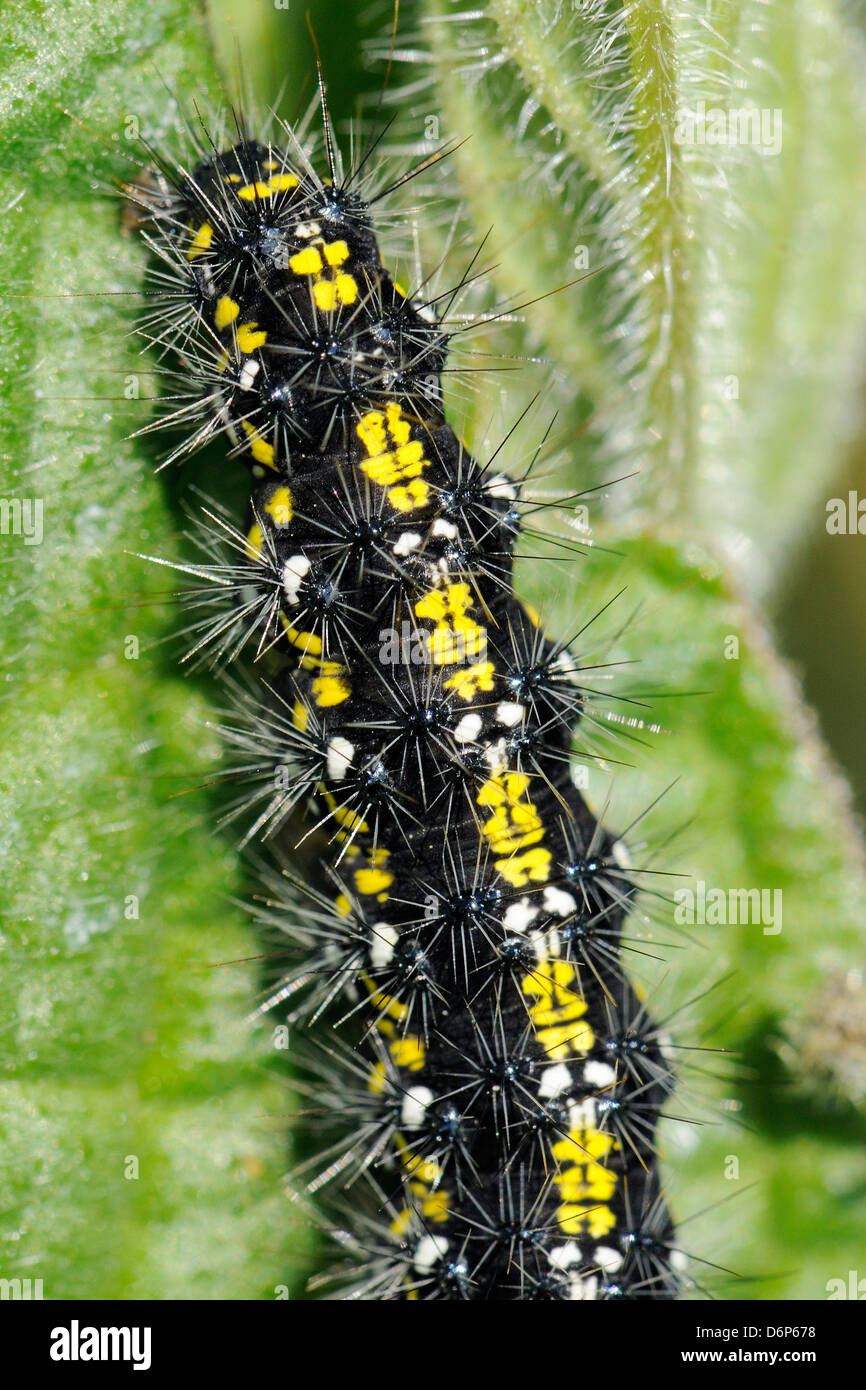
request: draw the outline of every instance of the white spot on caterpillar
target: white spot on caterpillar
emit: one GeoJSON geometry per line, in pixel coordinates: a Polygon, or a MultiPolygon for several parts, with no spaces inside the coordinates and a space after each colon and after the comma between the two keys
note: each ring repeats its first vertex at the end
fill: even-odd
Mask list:
{"type": "MultiPolygon", "coordinates": [[[[570,1241],[551,1250],[548,1257],[550,1265],[555,1269],[565,1274],[575,1266],[580,1265],[583,1260],[582,1252],[574,1242],[570,1241]]],[[[597,1292],[597,1279],[593,1276],[581,1276],[575,1271],[568,1280],[569,1296],[570,1301],[582,1301],[595,1299],[597,1292]]]]}
{"type": "Polygon", "coordinates": [[[569,1301],[593,1301],[597,1298],[598,1284],[597,1278],[593,1276],[582,1278],[577,1277],[569,1280],[569,1301]]]}
{"type": "Polygon", "coordinates": [[[544,908],[547,912],[560,917],[567,917],[577,911],[577,902],[571,894],[554,886],[549,886],[545,888],[543,896],[544,908]]]}
{"type": "Polygon", "coordinates": [[[506,742],[503,738],[493,743],[485,745],[483,750],[485,759],[494,774],[507,768],[508,760],[506,742]]]}
{"type": "Polygon", "coordinates": [[[579,673],[577,665],[572,655],[566,651],[561,651],[551,664],[550,669],[558,672],[564,675],[573,683],[578,683],[579,673]]]}
{"type": "Polygon", "coordinates": [[[404,1127],[411,1128],[417,1128],[423,1123],[427,1108],[434,1099],[433,1093],[428,1087],[418,1086],[409,1089],[404,1098],[401,1113],[401,1120],[404,1127]]]}
{"type": "Polygon", "coordinates": [[[586,1083],[600,1088],[609,1086],[615,1081],[616,1077],[615,1069],[605,1062],[594,1060],[586,1061],[584,1069],[584,1079],[586,1083]]]}
{"type": "Polygon", "coordinates": [[[407,556],[421,544],[421,535],[417,532],[411,531],[407,531],[402,533],[397,539],[392,548],[393,553],[398,556],[403,557],[407,556]]]}
{"type": "Polygon", "coordinates": [[[251,388],[256,377],[260,369],[260,364],[255,358],[249,358],[245,363],[242,369],[239,380],[239,384],[241,388],[247,390],[251,388]]]}
{"type": "Polygon", "coordinates": [[[616,840],[611,847],[611,855],[615,860],[619,867],[626,871],[632,869],[632,860],[627,847],[622,840],[616,840]]]}
{"type": "Polygon", "coordinates": [[[454,736],[456,741],[462,744],[475,741],[481,731],[483,721],[479,714],[470,711],[462,717],[454,729],[454,736]]]}
{"type": "Polygon", "coordinates": [[[294,226],[294,232],[295,236],[301,239],[309,239],[320,234],[321,228],[320,224],[314,220],[307,222],[300,222],[294,226]]]}
{"type": "Polygon", "coordinates": [[[423,1271],[430,1270],[437,1260],[447,1253],[450,1244],[445,1240],[431,1235],[426,1235],[419,1242],[413,1257],[413,1262],[416,1268],[423,1271]]]}
{"type": "Polygon", "coordinates": [[[512,480],[501,474],[495,474],[487,483],[487,492],[496,498],[502,498],[508,500],[516,500],[518,496],[517,488],[512,480]]]}
{"type": "Polygon", "coordinates": [[[540,909],[536,906],[532,905],[528,897],[523,897],[517,902],[510,904],[503,915],[503,924],[506,930],[520,934],[524,933],[539,914],[540,909]]]}
{"type": "Polygon", "coordinates": [[[545,960],[547,955],[547,934],[544,932],[536,932],[532,934],[531,943],[536,959],[539,963],[545,960]]]}
{"type": "Polygon", "coordinates": [[[585,792],[588,785],[588,769],[585,764],[577,761],[572,761],[569,766],[569,776],[572,783],[578,790],[585,792]]]}
{"type": "Polygon", "coordinates": [[[391,961],[398,938],[398,933],[394,925],[384,922],[375,923],[372,929],[372,942],[370,950],[371,965],[377,969],[384,968],[391,961]]]}
{"type": "Polygon", "coordinates": [[[545,1099],[550,1099],[560,1094],[571,1086],[572,1080],[571,1072],[565,1063],[559,1063],[545,1069],[541,1076],[539,1086],[539,1096],[545,1099]]]}
{"type": "Polygon", "coordinates": [[[608,1273],[613,1272],[620,1268],[623,1262],[623,1257],[622,1253],[611,1247],[601,1245],[595,1248],[594,1257],[596,1262],[602,1270],[608,1273]]]}
{"type": "Polygon", "coordinates": [[[338,781],[343,779],[348,771],[355,754],[355,747],[349,740],[342,736],[336,736],[329,741],[327,747],[326,760],[327,776],[332,780],[338,781]]]}
{"type": "Polygon", "coordinates": [[[521,722],[526,712],[525,705],[515,702],[503,701],[496,707],[496,721],[511,729],[521,722]]]}
{"type": "Polygon", "coordinates": [[[549,959],[558,958],[561,953],[561,940],[558,932],[555,928],[543,933],[539,934],[539,940],[544,943],[543,948],[543,956],[549,959]]]}
{"type": "Polygon", "coordinates": [[[443,518],[437,518],[433,523],[431,530],[431,534],[435,537],[444,537],[448,539],[456,539],[458,535],[458,527],[453,523],[448,521],[443,518]]]}
{"type": "Polygon", "coordinates": [[[688,1266],[688,1257],[682,1250],[670,1250],[670,1261],[672,1268],[678,1272],[684,1272],[688,1266]]]}
{"type": "Polygon", "coordinates": [[[282,574],[283,590],[290,605],[298,605],[300,587],[311,566],[311,562],[305,555],[296,555],[289,558],[285,563],[282,574]]]}
{"type": "Polygon", "coordinates": [[[561,943],[559,935],[556,929],[544,931],[537,931],[532,934],[531,941],[532,948],[539,963],[544,963],[550,959],[559,957],[561,953],[561,943]]]}
{"type": "Polygon", "coordinates": [[[597,1107],[593,1097],[587,1097],[581,1100],[570,1102],[568,1107],[569,1129],[597,1128],[597,1107]]]}
{"type": "Polygon", "coordinates": [[[571,1266],[582,1262],[583,1256],[580,1248],[574,1241],[569,1241],[563,1245],[552,1248],[549,1252],[549,1263],[555,1268],[562,1271],[566,1270],[571,1266]]]}

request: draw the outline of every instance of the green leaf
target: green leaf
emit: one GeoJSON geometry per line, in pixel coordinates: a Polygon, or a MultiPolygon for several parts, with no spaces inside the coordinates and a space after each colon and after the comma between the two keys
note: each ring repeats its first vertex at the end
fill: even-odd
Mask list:
{"type": "Polygon", "coordinates": [[[483,14],[460,15],[438,0],[423,30],[432,62],[431,100],[440,102],[442,138],[469,138],[449,163],[477,233],[491,229],[496,288],[524,304],[589,271],[590,279],[534,304],[511,341],[531,344],[551,361],[549,392],[563,423],[587,434],[578,467],[606,478],[620,462],[641,469],[640,503],[654,526],[669,519],[724,548],[748,583],[766,586],[784,562],[803,519],[821,508],[851,418],[859,377],[858,340],[866,304],[866,277],[859,251],[866,226],[864,121],[848,35],[832,2],[764,5],[753,0],[695,0],[672,7],[660,0],[566,6],[547,0],[491,0],[483,14]]]}
{"type": "MultiPolygon", "coordinates": [[[[670,898],[677,888],[765,889],[776,923],[679,926],[670,900],[629,924],[629,969],[648,984],[656,1015],[676,1014],[684,1042],[704,1051],[678,1053],[682,1078],[661,1142],[676,1217],[706,1212],[682,1228],[685,1249],[746,1277],[721,1284],[722,1296],[814,1299],[860,1260],[866,1205],[858,1169],[866,1128],[862,1055],[858,1050],[866,1006],[860,975],[866,884],[862,839],[845,782],[824,750],[794,678],[776,652],[760,599],[789,562],[798,530],[823,524],[824,497],[837,471],[859,384],[866,290],[860,253],[866,216],[866,138],[850,35],[833,4],[636,0],[621,7],[494,0],[481,12],[458,14],[443,0],[430,0],[422,30],[431,80],[424,97],[441,101],[441,136],[466,140],[449,163],[450,192],[464,201],[476,237],[487,232],[496,302],[530,303],[510,342],[545,359],[545,394],[570,438],[557,478],[570,493],[638,469],[640,477],[577,499],[589,514],[542,523],[559,548],[556,564],[525,563],[522,582],[557,634],[579,630],[625,586],[626,592],[580,636],[583,662],[630,662],[598,703],[618,740],[603,751],[586,720],[576,746],[588,758],[588,800],[620,831],[650,807],[628,839],[656,847],[655,865],[684,876],[654,884],[670,898]],[[566,540],[595,544],[599,551],[565,578],[566,540]],[[703,109],[706,130],[740,131],[733,144],[701,143],[693,122],[703,109]],[[584,269],[591,277],[550,295],[584,269]]],[[[507,419],[515,419],[529,389],[512,377],[507,419]]],[[[477,439],[487,424],[481,407],[469,421],[477,439]]],[[[604,691],[607,672],[600,667],[587,678],[604,691]]]]}
{"type": "Polygon", "coordinates": [[[153,380],[130,335],[143,270],[143,248],[121,231],[120,185],[148,152],[173,137],[180,92],[187,114],[195,100],[210,109],[219,89],[201,16],[180,0],[105,5],[65,2],[7,6],[0,21],[4,69],[1,272],[7,300],[2,320],[4,497],[41,505],[43,535],[4,534],[3,572],[10,601],[2,632],[5,659],[0,750],[3,909],[0,1105],[1,1275],[42,1280],[45,1298],[266,1298],[295,1279],[311,1240],[281,1190],[292,1096],[272,1066],[268,1036],[243,1027],[258,985],[255,939],[231,896],[244,891],[235,849],[216,832],[208,785],[220,764],[205,691],[182,677],[164,643],[173,620],[165,574],[132,553],[176,554],[178,524],[170,493],[177,479],[155,477],[153,451],[127,436],[146,421],[153,380]]]}

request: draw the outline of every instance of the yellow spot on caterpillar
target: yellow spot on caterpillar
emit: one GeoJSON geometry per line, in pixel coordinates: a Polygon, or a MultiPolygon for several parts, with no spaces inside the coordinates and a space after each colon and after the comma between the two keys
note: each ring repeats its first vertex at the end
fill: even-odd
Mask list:
{"type": "Polygon", "coordinates": [[[293,499],[289,487],[284,485],[277,488],[271,495],[265,505],[264,510],[272,519],[277,526],[286,526],[291,523],[293,516],[293,499]]]}
{"type": "Polygon", "coordinates": [[[352,911],[348,897],[344,893],[340,893],[335,900],[334,905],[336,911],[339,915],[348,917],[352,911]]]}
{"type": "Polygon", "coordinates": [[[492,691],[494,686],[493,678],[495,670],[493,663],[489,662],[475,664],[465,669],[459,670],[444,682],[444,689],[454,690],[460,700],[471,701],[480,692],[486,693],[492,691]]]}
{"type": "Polygon", "coordinates": [[[307,670],[314,670],[325,676],[337,676],[345,674],[345,669],[339,661],[324,659],[311,656],[303,656],[300,665],[307,670]]]}
{"type": "Polygon", "coordinates": [[[292,713],[292,720],[294,727],[302,731],[307,729],[309,721],[309,713],[305,704],[297,699],[294,703],[292,713]]]}
{"type": "Polygon", "coordinates": [[[378,410],[372,411],[363,417],[357,427],[357,433],[371,456],[385,452],[389,436],[395,445],[405,445],[410,439],[410,424],[402,415],[402,409],[398,402],[388,402],[385,413],[378,410]]]}
{"type": "Polygon", "coordinates": [[[314,301],[317,308],[323,312],[332,312],[339,304],[348,306],[356,302],[358,294],[357,283],[352,275],[342,274],[331,280],[322,279],[314,283],[313,290],[314,301]]]}
{"type": "Polygon", "coordinates": [[[441,1165],[433,1158],[426,1158],[413,1152],[402,1135],[395,1133],[394,1138],[395,1148],[406,1171],[419,1181],[430,1187],[434,1187],[438,1185],[443,1175],[441,1165]]]}
{"type": "Polygon", "coordinates": [[[324,268],[320,252],[314,247],[310,246],[293,255],[288,262],[293,273],[299,276],[304,275],[316,275],[324,268]]]}
{"type": "Polygon", "coordinates": [[[557,1209],[557,1219],[559,1228],[564,1235],[579,1236],[585,1228],[593,1239],[599,1239],[607,1235],[616,1224],[615,1214],[605,1205],[584,1206],[566,1204],[557,1209]]]}
{"type": "Polygon", "coordinates": [[[358,286],[353,276],[345,272],[334,275],[326,274],[324,270],[335,271],[349,259],[349,248],[344,240],[328,243],[318,237],[315,242],[290,258],[289,267],[295,275],[314,277],[313,296],[316,308],[323,312],[331,312],[339,305],[350,305],[355,303],[358,297],[358,286]]]}
{"type": "Polygon", "coordinates": [[[359,893],[366,895],[372,895],[384,890],[393,883],[393,875],[384,870],[358,870],[356,874],[356,883],[359,893]]]}
{"type": "MultiPolygon", "coordinates": [[[[435,1159],[422,1157],[414,1153],[400,1134],[394,1134],[394,1144],[402,1164],[409,1178],[408,1187],[410,1193],[416,1200],[416,1208],[425,1222],[441,1223],[447,1220],[451,1211],[452,1199],[450,1193],[440,1187],[443,1176],[442,1168],[435,1159]]],[[[407,1207],[401,1211],[392,1225],[392,1230],[405,1229],[407,1213],[412,1209],[407,1207]]],[[[409,1069],[414,1070],[414,1066],[410,1065],[409,1069]]]]}
{"type": "Polygon", "coordinates": [[[370,828],[368,824],[364,822],[359,814],[346,807],[340,807],[336,806],[333,810],[334,819],[340,824],[350,830],[356,830],[362,833],[368,833],[370,828]]]}
{"type": "Polygon", "coordinates": [[[341,703],[350,697],[351,689],[346,681],[336,676],[322,676],[315,679],[312,683],[312,693],[314,701],[321,708],[332,707],[341,703]]]}
{"type": "Polygon", "coordinates": [[[537,1040],[551,1060],[558,1061],[568,1057],[569,1052],[581,1055],[590,1050],[594,1042],[594,1034],[589,1025],[581,1020],[587,1009],[586,1002],[577,989],[577,977],[573,964],[563,959],[548,959],[540,963],[536,970],[526,976],[522,983],[522,992],[535,1000],[528,1008],[530,1017],[536,1029],[537,1040]]]}
{"type": "MultiPolygon", "coordinates": [[[[404,1237],[410,1231],[417,1214],[426,1222],[442,1223],[446,1221],[450,1214],[450,1195],[441,1191],[427,1193],[422,1184],[409,1182],[409,1189],[419,1200],[417,1208],[407,1206],[401,1209],[390,1225],[390,1231],[397,1237],[404,1237]]],[[[417,1291],[410,1290],[407,1298],[417,1298],[417,1291]]]]}
{"type": "Polygon", "coordinates": [[[540,626],[540,616],[537,610],[530,604],[528,602],[522,601],[521,605],[532,623],[536,627],[540,626]]]}
{"type": "MultiPolygon", "coordinates": [[[[244,186],[238,189],[238,197],[246,201],[265,200],[273,197],[275,193],[285,191],[298,186],[298,178],[291,174],[274,174],[267,182],[259,180],[244,186]]],[[[274,167],[272,164],[265,167],[274,167]]]]}
{"type": "Polygon", "coordinates": [[[240,326],[237,331],[237,343],[239,351],[245,355],[250,354],[264,345],[267,339],[267,332],[258,328],[258,324],[254,321],[240,326]]]}
{"type": "Polygon", "coordinates": [[[425,1063],[426,1051],[423,1041],[419,1038],[410,1035],[404,1038],[394,1039],[389,1045],[389,1052],[395,1065],[411,1071],[417,1071],[422,1069],[425,1063]]]}
{"type": "Polygon", "coordinates": [[[423,508],[428,504],[430,495],[429,485],[421,479],[414,479],[404,487],[394,487],[389,490],[388,496],[396,510],[406,513],[423,508]]]}
{"type": "Polygon", "coordinates": [[[244,420],[240,423],[250,443],[250,451],[253,457],[257,462],[276,470],[274,446],[262,438],[258,430],[248,420],[244,420]]]}
{"type": "Polygon", "coordinates": [[[416,616],[430,620],[435,624],[433,632],[428,634],[426,640],[432,660],[435,664],[454,664],[479,656],[484,642],[484,630],[467,614],[472,605],[472,595],[466,583],[448,584],[444,590],[437,589],[428,591],[415,604],[416,616]]]}
{"type": "Polygon", "coordinates": [[[542,883],[549,880],[551,868],[551,852],[541,846],[524,851],[521,855],[495,861],[495,867],[502,877],[512,886],[520,888],[528,885],[530,881],[542,883]]]}
{"type": "Polygon", "coordinates": [[[217,329],[222,330],[235,320],[240,312],[240,305],[228,296],[222,296],[217,303],[214,315],[214,322],[217,329]]]}
{"type": "Polygon", "coordinates": [[[294,646],[303,651],[304,655],[321,656],[323,648],[322,639],[316,634],[300,630],[291,625],[282,613],[281,620],[288,641],[294,646]]]}
{"type": "Polygon", "coordinates": [[[385,453],[365,462],[362,466],[362,471],[374,482],[382,486],[386,486],[418,475],[426,465],[423,453],[423,447],[420,441],[415,440],[399,447],[392,453],[385,453]]]}
{"type": "Polygon", "coordinates": [[[483,784],[475,800],[480,807],[491,810],[493,814],[482,826],[482,832],[495,854],[508,854],[536,843],[543,838],[545,832],[536,808],[529,798],[529,780],[526,774],[515,771],[505,771],[497,773],[483,784]]]}
{"type": "Polygon", "coordinates": [[[421,441],[412,439],[410,425],[403,415],[399,403],[389,401],[384,410],[374,410],[364,415],[355,428],[368,456],[360,464],[361,471],[375,483],[386,488],[388,498],[397,511],[408,512],[427,505],[429,498],[429,486],[419,475],[429,466],[421,441]]]}
{"type": "MultiPolygon", "coordinates": [[[[358,830],[362,833],[369,833],[369,827],[361,818],[359,814],[346,807],[338,805],[335,797],[324,785],[320,785],[318,791],[331,811],[335,820],[350,831],[358,830]]],[[[338,835],[338,838],[348,838],[344,835],[338,835]]]]}
{"type": "Polygon", "coordinates": [[[404,1237],[411,1228],[415,1214],[414,1209],[407,1207],[403,1207],[391,1223],[389,1229],[396,1237],[404,1237]]]}
{"type": "Polygon", "coordinates": [[[408,291],[403,285],[396,281],[394,281],[394,288],[401,297],[406,298],[408,291]]]}
{"type": "Polygon", "coordinates": [[[264,538],[262,529],[258,522],[255,522],[248,533],[245,545],[245,551],[248,557],[259,562],[263,560],[263,544],[264,538]]]}
{"type": "Polygon", "coordinates": [[[377,989],[375,985],[363,972],[360,977],[371,995],[371,1002],[380,1012],[380,1022],[386,1018],[393,1019],[397,1022],[403,1022],[408,1016],[409,1010],[407,1005],[402,1004],[391,996],[377,989]]]}
{"type": "Polygon", "coordinates": [[[347,244],[343,239],[332,243],[325,243],[323,247],[327,263],[332,267],[338,267],[344,263],[349,257],[349,250],[347,244]]]}
{"type": "Polygon", "coordinates": [[[384,867],[389,857],[389,851],[382,847],[378,847],[368,855],[368,866],[355,870],[354,877],[356,888],[361,895],[378,895],[391,886],[395,877],[384,867]]]}
{"type": "Polygon", "coordinates": [[[203,222],[195,232],[186,253],[187,259],[191,260],[207,251],[211,245],[213,237],[213,226],[208,222],[203,222]]]}
{"type": "Polygon", "coordinates": [[[420,1212],[423,1219],[437,1223],[446,1222],[450,1214],[450,1195],[442,1190],[426,1193],[422,1183],[409,1183],[410,1190],[420,1198],[420,1212]]]}
{"type": "Polygon", "coordinates": [[[615,1216],[607,1204],[615,1191],[618,1177],[603,1164],[610,1154],[619,1149],[618,1143],[608,1134],[603,1133],[591,1126],[571,1128],[567,1137],[552,1145],[552,1153],[563,1165],[553,1178],[563,1202],[557,1211],[558,1223],[564,1234],[578,1235],[585,1229],[595,1239],[606,1235],[615,1226],[615,1216]]]}

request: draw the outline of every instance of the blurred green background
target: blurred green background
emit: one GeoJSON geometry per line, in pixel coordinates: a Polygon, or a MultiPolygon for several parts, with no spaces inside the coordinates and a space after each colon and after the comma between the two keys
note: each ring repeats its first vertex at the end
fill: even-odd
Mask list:
{"type": "MultiPolygon", "coordinates": [[[[445,284],[489,230],[486,281],[465,308],[533,304],[473,337],[461,359],[490,373],[453,380],[452,413],[478,452],[489,451],[538,391],[542,397],[511,444],[519,460],[558,411],[548,485],[569,493],[640,470],[639,477],[588,499],[592,557],[526,562],[522,581],[556,632],[573,631],[626,583],[627,593],[586,655],[633,662],[614,688],[654,693],[638,744],[601,744],[634,768],[590,770],[589,798],[621,827],[681,777],[645,823],[651,847],[688,825],[658,862],[711,884],[783,890],[784,928],[704,927],[678,938],[667,906],[633,927],[650,949],[666,942],[661,979],[639,958],[659,1016],[681,1009],[681,1045],[731,1050],[681,1053],[682,1085],[661,1145],[685,1250],[737,1274],[706,1274],[716,1297],[819,1298],[853,1267],[866,1276],[864,878],[861,817],[865,801],[863,537],[827,534],[826,499],[866,490],[862,353],[866,320],[866,137],[860,8],[827,3],[694,0],[671,11],[658,0],[564,6],[496,0],[467,20],[459,6],[403,3],[385,106],[399,165],[424,148],[429,123],[461,149],[395,201],[425,207],[418,234],[426,267],[446,251],[445,284]],[[677,143],[678,114],[701,103],[782,112],[780,153],[677,143]],[[446,245],[453,212],[460,210],[457,246],[446,245]]],[[[176,93],[208,110],[244,90],[293,119],[315,91],[308,13],[320,45],[337,132],[379,97],[394,11],[331,3],[156,5],[15,2],[0,19],[5,69],[2,91],[3,495],[44,499],[45,541],[2,536],[7,598],[0,776],[3,924],[0,988],[0,1276],[43,1279],[45,1297],[299,1298],[320,1257],[314,1217],[283,1188],[293,1111],[290,1065],[267,1031],[243,1028],[263,965],[243,907],[255,887],[228,836],[214,831],[220,744],[208,726],[221,697],[206,677],[179,674],[172,581],[135,554],[189,555],[183,504],[231,496],[216,448],[169,477],[154,477],[155,447],[128,436],[147,419],[156,384],[129,337],[145,256],[121,230],[116,185],[145,153],[135,135],[159,148],[176,140],[176,93]]],[[[568,519],[541,512],[549,553],[568,519]]],[[[392,257],[409,258],[411,239],[396,230],[392,257]]]]}

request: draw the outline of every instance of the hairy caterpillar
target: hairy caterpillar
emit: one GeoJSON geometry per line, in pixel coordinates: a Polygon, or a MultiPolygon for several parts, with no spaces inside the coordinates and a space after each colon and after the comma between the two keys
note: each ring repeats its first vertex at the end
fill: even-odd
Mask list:
{"type": "Polygon", "coordinates": [[[441,384],[450,333],[432,298],[397,285],[382,264],[364,184],[369,151],[345,174],[325,116],[326,179],[288,127],[277,144],[238,134],[198,149],[191,169],[170,163],[128,193],[155,258],[144,338],[170,359],[174,396],[163,420],[189,431],[167,462],[219,435],[249,470],[252,488],[244,526],[218,522],[229,553],[191,571],[205,581],[195,646],[225,661],[249,644],[267,674],[227,731],[246,775],[260,784],[248,838],[280,838],[301,805],[322,847],[322,880],[287,899],[285,884],[275,887],[262,917],[288,937],[290,958],[262,1009],[288,1004],[292,1023],[327,1017],[345,1040],[310,1062],[308,1086],[329,1137],[309,1189],[352,1188],[336,1201],[351,1265],[339,1285],[346,1296],[381,1299],[578,1299],[676,1296],[679,1258],[657,1171],[653,1132],[673,1080],[657,1027],[624,975],[620,960],[622,925],[638,890],[617,843],[592,814],[570,774],[573,740],[591,718],[593,695],[576,652],[546,636],[534,611],[514,596],[512,570],[523,505],[503,447],[488,466],[473,458],[445,417],[441,384]],[[354,1186],[361,1178],[371,1198],[358,1212],[354,1186]]]}

